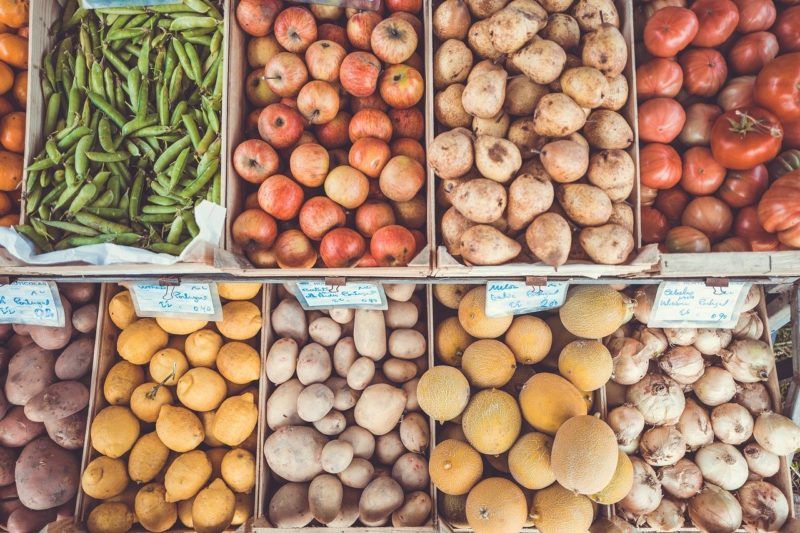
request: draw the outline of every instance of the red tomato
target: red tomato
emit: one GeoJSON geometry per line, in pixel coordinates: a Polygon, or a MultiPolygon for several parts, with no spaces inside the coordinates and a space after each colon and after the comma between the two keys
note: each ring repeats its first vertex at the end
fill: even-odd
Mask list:
{"type": "Polygon", "coordinates": [[[710,136],[712,127],[715,121],[722,113],[722,109],[718,106],[713,104],[699,103],[693,103],[686,110],[686,121],[682,130],[678,138],[680,142],[688,146],[707,145],[710,143],[710,136]]]}
{"type": "Polygon", "coordinates": [[[746,34],[739,38],[728,53],[728,59],[732,70],[740,74],[755,74],[759,72],[763,66],[777,56],[779,49],[778,41],[773,33],[763,31],[746,34]]]}
{"type": "Polygon", "coordinates": [[[733,0],[739,11],[739,22],[737,28],[738,32],[745,33],[770,29],[776,18],[776,9],[773,0],[733,0]]]}
{"type": "Polygon", "coordinates": [[[792,120],[800,118],[800,51],[780,56],[766,65],[757,76],[754,89],[754,98],[756,103],[772,112],[783,120],[792,120]]]}
{"type": "Polygon", "coordinates": [[[668,189],[676,185],[681,179],[682,166],[680,157],[673,147],[669,145],[657,143],[650,143],[641,148],[640,153],[640,164],[641,184],[655,189],[668,189]]]}
{"type": "Polygon", "coordinates": [[[639,66],[636,72],[636,81],[637,95],[640,101],[655,97],[675,97],[679,92],[682,86],[683,80],[683,72],[679,64],[675,61],[671,59],[659,58],[654,58],[649,61],[639,66]]]}
{"type": "Polygon", "coordinates": [[[783,121],[782,123],[784,131],[783,144],[784,149],[796,148],[794,149],[800,148],[800,119],[795,119],[797,120],[783,121]]]}
{"type": "Polygon", "coordinates": [[[642,242],[648,244],[657,243],[663,241],[670,227],[666,217],[656,208],[647,206],[641,207],[641,224],[642,242]]]}
{"type": "Polygon", "coordinates": [[[667,251],[671,253],[695,253],[710,252],[711,248],[710,242],[707,236],[700,231],[692,227],[686,226],[678,226],[670,230],[667,234],[665,241],[667,251]]]}
{"type": "Polygon", "coordinates": [[[660,212],[662,212],[670,223],[674,224],[678,223],[684,210],[690,199],[689,195],[682,189],[678,187],[674,187],[670,189],[660,191],[654,205],[660,212]]]}
{"type": "Polygon", "coordinates": [[[697,16],[699,24],[698,32],[692,42],[695,47],[713,47],[722,44],[733,34],[739,22],[739,12],[737,6],[730,0],[697,0],[692,4],[691,9],[697,16]]]}
{"type": "Polygon", "coordinates": [[[756,76],[741,76],[732,79],[725,85],[718,95],[717,100],[721,108],[726,111],[742,107],[754,105],[753,93],[756,76]]]}
{"type": "Polygon", "coordinates": [[[773,31],[777,37],[781,50],[783,53],[800,51],[800,6],[795,6],[783,11],[777,19],[777,22],[773,28],[773,31]]]}
{"type": "Polygon", "coordinates": [[[683,175],[680,183],[684,190],[691,194],[698,195],[709,195],[714,193],[720,186],[724,180],[725,176],[725,168],[716,161],[712,155],[711,151],[705,147],[692,147],[685,152],[683,158],[683,175]]]}
{"type": "Polygon", "coordinates": [[[750,168],[773,159],[780,151],[783,134],[783,129],[776,116],[764,109],[756,107],[746,107],[726,112],[717,119],[712,129],[711,140],[711,150],[716,161],[726,168],[742,170],[750,168]]]}
{"type": "Polygon", "coordinates": [[[729,237],[712,246],[712,252],[746,252],[752,250],[750,244],[745,239],[738,237],[729,237]]]}
{"type": "Polygon", "coordinates": [[[713,97],[720,89],[728,76],[728,69],[724,58],[718,51],[710,48],[695,48],[686,51],[679,57],[679,62],[683,70],[684,78],[684,88],[689,94],[706,97],[713,97]]]}
{"type": "Polygon", "coordinates": [[[745,207],[756,203],[767,189],[769,185],[769,175],[766,166],[761,164],[753,168],[745,170],[733,170],[727,173],[726,179],[718,191],[719,197],[732,207],[737,208],[745,207]]]}
{"type": "Polygon", "coordinates": [[[735,218],[733,228],[733,233],[738,237],[745,239],[750,245],[754,251],[768,251],[777,249],[779,242],[776,236],[764,230],[759,220],[757,208],[752,206],[748,206],[739,210],[735,218]]]}
{"type": "Polygon", "coordinates": [[[793,171],[774,181],[759,202],[757,210],[759,222],[766,231],[772,233],[778,233],[778,239],[785,244],[795,247],[800,246],[800,241],[798,237],[800,222],[800,171],[793,171]]]}
{"type": "Polygon", "coordinates": [[[708,236],[712,242],[718,241],[729,234],[733,221],[733,215],[729,206],[721,200],[712,196],[703,196],[694,199],[689,203],[683,213],[681,220],[682,225],[693,227],[701,231],[708,236]]]}
{"type": "Polygon", "coordinates": [[[673,141],[681,131],[686,120],[686,114],[682,106],[675,100],[671,98],[653,98],[642,103],[638,109],[638,126],[640,139],[645,142],[654,142],[669,143],[673,141]]]}
{"type": "Polygon", "coordinates": [[[691,43],[698,33],[699,23],[695,13],[686,8],[669,6],[656,11],[647,22],[644,31],[644,44],[648,52],[657,57],[673,57],[691,43]]]}
{"type": "Polygon", "coordinates": [[[645,2],[642,7],[645,16],[648,20],[652,17],[654,13],[669,6],[686,7],[688,1],[684,0],[652,0],[648,2],[645,2]]]}

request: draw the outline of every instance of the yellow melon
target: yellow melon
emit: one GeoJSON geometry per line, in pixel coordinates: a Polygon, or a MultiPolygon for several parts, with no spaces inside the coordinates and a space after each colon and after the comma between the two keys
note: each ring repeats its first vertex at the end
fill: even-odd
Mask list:
{"type": "Polygon", "coordinates": [[[472,285],[458,284],[435,284],[433,287],[433,294],[437,301],[446,307],[452,309],[458,309],[461,300],[470,289],[472,285]]]}
{"type": "Polygon", "coordinates": [[[168,333],[174,335],[187,335],[196,331],[204,327],[208,322],[207,320],[185,319],[160,317],[156,317],[156,321],[161,328],[168,333]]]}
{"type": "Polygon", "coordinates": [[[497,455],[509,450],[516,440],[519,434],[521,426],[521,419],[518,404],[511,395],[503,391],[495,389],[488,389],[479,392],[473,396],[463,413],[462,420],[462,426],[468,442],[480,453],[491,455],[497,455]]]}
{"type": "Polygon", "coordinates": [[[445,363],[452,366],[461,366],[461,361],[464,351],[475,339],[467,333],[461,325],[457,317],[453,316],[447,318],[438,324],[435,331],[434,346],[436,355],[445,363]]]}
{"type": "Polygon", "coordinates": [[[599,492],[589,496],[591,500],[599,504],[612,505],[622,500],[631,490],[633,483],[633,466],[628,456],[620,450],[618,453],[618,463],[612,479],[604,489],[599,492]]]}
{"type": "Polygon", "coordinates": [[[242,283],[236,282],[234,283],[217,283],[217,289],[220,297],[229,300],[249,300],[255,297],[259,292],[262,286],[260,283],[242,283]]]}
{"type": "Polygon", "coordinates": [[[460,415],[467,405],[470,395],[469,383],[461,371],[453,367],[444,365],[438,365],[429,369],[423,374],[418,383],[416,392],[418,404],[423,411],[436,421],[443,422],[454,419],[460,415]]]}
{"type": "Polygon", "coordinates": [[[466,520],[475,533],[507,533],[519,531],[524,525],[527,519],[527,502],[523,491],[514,483],[504,478],[494,477],[483,480],[470,491],[466,501],[466,520]]]}
{"type": "Polygon", "coordinates": [[[592,523],[594,511],[591,501],[586,496],[573,493],[556,483],[534,494],[531,509],[531,516],[536,527],[543,533],[574,533],[587,531],[592,523]]]}
{"type": "Polygon", "coordinates": [[[632,302],[628,300],[618,291],[607,285],[581,285],[571,289],[568,293],[564,304],[559,310],[559,315],[564,326],[569,332],[581,338],[594,339],[600,339],[614,332],[623,324],[631,319],[633,306],[632,302]]]}
{"type": "Polygon", "coordinates": [[[592,494],[600,492],[611,482],[617,467],[619,452],[614,432],[605,422],[594,416],[584,415],[574,417],[566,421],[559,429],[554,439],[551,455],[551,466],[559,484],[567,489],[583,494],[592,494]]]}
{"type": "Polygon", "coordinates": [[[567,420],[575,416],[586,415],[588,411],[586,403],[581,393],[570,382],[558,375],[549,373],[541,373],[533,375],[525,384],[519,396],[519,403],[525,420],[535,429],[550,435],[554,435],[561,425],[567,420]]]}
{"type": "Polygon", "coordinates": [[[550,458],[553,439],[543,433],[531,432],[520,437],[510,450],[508,456],[508,463],[510,472],[515,481],[525,488],[537,490],[548,486],[555,481],[555,476],[550,465],[550,458]]]}
{"type": "Polygon", "coordinates": [[[453,439],[441,441],[431,452],[429,463],[429,472],[432,483],[442,492],[453,495],[462,495],[468,493],[473,486],[479,481],[483,472],[483,464],[480,454],[467,443],[453,439]]]}
{"type": "Polygon", "coordinates": [[[610,352],[600,341],[580,339],[567,344],[560,354],[558,362],[559,373],[573,384],[579,391],[594,391],[603,386],[611,377],[613,370],[613,364],[610,352]]]}
{"type": "Polygon", "coordinates": [[[494,339],[481,339],[470,344],[464,352],[462,359],[462,370],[471,385],[479,388],[502,387],[507,384],[514,374],[516,367],[516,362],[513,352],[503,343],[494,339]]]}
{"type": "Polygon", "coordinates": [[[518,362],[522,364],[534,364],[543,360],[551,349],[552,341],[552,334],[550,328],[545,321],[537,317],[524,315],[514,318],[505,335],[505,341],[514,354],[518,362]]]}
{"type": "Polygon", "coordinates": [[[476,338],[498,338],[506,332],[513,320],[513,316],[493,317],[486,316],[485,311],[485,302],[486,290],[484,285],[473,288],[465,295],[460,302],[458,308],[458,318],[466,332],[476,338]]]}

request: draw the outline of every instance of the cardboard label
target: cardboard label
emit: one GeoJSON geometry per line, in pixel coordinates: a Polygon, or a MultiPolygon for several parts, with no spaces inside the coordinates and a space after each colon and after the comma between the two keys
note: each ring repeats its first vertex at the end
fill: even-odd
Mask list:
{"type": "Polygon", "coordinates": [[[182,283],[176,286],[163,286],[146,282],[136,282],[129,285],[136,314],[141,317],[159,317],[193,319],[221,320],[222,316],[221,304],[215,283],[182,283]]]}
{"type": "Polygon", "coordinates": [[[0,323],[10,323],[57,327],[63,327],[65,323],[65,316],[57,286],[54,282],[18,280],[10,284],[0,286],[0,323]]]}
{"type": "Polygon", "coordinates": [[[740,310],[750,288],[750,284],[739,282],[732,282],[726,287],[711,287],[701,282],[684,282],[672,281],[660,283],[650,316],[648,327],[700,327],[731,328],[735,326],[739,318],[740,310]]]}
{"type": "Polygon", "coordinates": [[[82,0],[82,8],[89,9],[123,8],[130,7],[139,7],[159,5],[166,5],[180,3],[176,0],[82,0]]]}
{"type": "Polygon", "coordinates": [[[386,310],[388,308],[385,293],[381,285],[373,283],[347,283],[337,286],[331,286],[322,281],[298,281],[296,284],[298,301],[305,310],[342,307],[347,308],[386,310]]]}
{"type": "Polygon", "coordinates": [[[549,282],[543,286],[529,286],[522,282],[504,281],[493,281],[487,282],[485,312],[488,317],[495,317],[522,314],[546,310],[560,307],[564,302],[569,283],[563,282],[549,282]]]}

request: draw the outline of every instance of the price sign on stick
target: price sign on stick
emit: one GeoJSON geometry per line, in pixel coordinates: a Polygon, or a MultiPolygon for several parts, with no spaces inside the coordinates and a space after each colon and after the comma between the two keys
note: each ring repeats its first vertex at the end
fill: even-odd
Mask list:
{"type": "Polygon", "coordinates": [[[222,320],[222,308],[215,283],[182,283],[176,286],[163,286],[146,282],[136,282],[129,285],[136,314],[141,317],[157,317],[217,320],[222,320]]]}
{"type": "Polygon", "coordinates": [[[0,286],[0,323],[10,323],[57,327],[63,327],[65,323],[65,316],[57,286],[54,282],[18,280],[10,284],[0,286]]]}
{"type": "Polygon", "coordinates": [[[386,310],[388,308],[385,293],[381,285],[372,283],[346,283],[342,285],[329,285],[322,281],[298,281],[296,285],[298,299],[304,309],[308,310],[340,307],[349,308],[386,310]]]}
{"type": "Polygon", "coordinates": [[[485,314],[490,317],[495,317],[522,314],[546,310],[560,307],[564,302],[568,286],[567,282],[550,282],[542,286],[529,286],[522,282],[500,281],[487,282],[486,293],[485,314]]]}
{"type": "Polygon", "coordinates": [[[740,282],[731,282],[727,287],[712,287],[700,282],[663,282],[659,286],[648,323],[649,327],[698,327],[731,328],[735,326],[738,320],[741,307],[746,298],[751,284],[740,282]]]}

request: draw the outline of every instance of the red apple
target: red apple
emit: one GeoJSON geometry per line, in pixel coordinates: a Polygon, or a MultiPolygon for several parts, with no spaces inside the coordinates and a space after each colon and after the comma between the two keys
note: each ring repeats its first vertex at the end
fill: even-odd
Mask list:
{"type": "Polygon", "coordinates": [[[427,209],[425,199],[423,195],[419,194],[407,202],[395,202],[393,205],[395,214],[400,225],[412,229],[418,229],[424,227],[427,217],[427,209]]]}
{"type": "Polygon", "coordinates": [[[268,178],[260,185],[258,193],[259,197],[259,204],[262,209],[279,220],[287,221],[296,217],[304,201],[304,194],[302,188],[290,178],[284,175],[277,174],[268,178]]]}
{"type": "Polygon", "coordinates": [[[259,184],[277,171],[280,165],[278,155],[270,145],[263,141],[256,139],[250,139],[239,144],[234,151],[233,158],[233,166],[236,171],[244,180],[255,184],[259,184]]]}
{"type": "Polygon", "coordinates": [[[416,243],[413,234],[407,229],[398,225],[391,225],[378,229],[373,236],[370,243],[370,251],[379,266],[407,266],[409,262],[413,259],[416,249],[416,243]]]}
{"type": "Polygon", "coordinates": [[[355,225],[357,230],[363,235],[368,238],[372,237],[375,232],[382,227],[392,225],[396,223],[395,215],[391,206],[385,202],[367,201],[356,210],[355,219],[355,225]]]}
{"type": "Polygon", "coordinates": [[[355,266],[359,261],[366,251],[367,247],[364,238],[357,232],[349,228],[340,228],[342,227],[331,230],[323,237],[319,247],[321,257],[326,267],[331,268],[347,268],[355,266]]]}
{"type": "Polygon", "coordinates": [[[277,263],[280,268],[313,268],[317,260],[317,254],[311,242],[300,230],[294,229],[290,229],[280,234],[276,240],[273,249],[277,263]]]}
{"type": "Polygon", "coordinates": [[[349,152],[348,157],[349,165],[363,172],[367,177],[374,178],[379,177],[382,170],[391,157],[391,152],[388,144],[382,140],[370,137],[361,137],[352,146],[349,152]]]}
{"type": "Polygon", "coordinates": [[[317,38],[317,28],[316,21],[312,13],[307,8],[294,6],[286,9],[279,13],[274,22],[274,32],[277,40],[285,49],[291,52],[304,52],[317,38]]]}
{"type": "Polygon", "coordinates": [[[354,143],[359,139],[365,137],[374,137],[388,143],[391,139],[393,131],[391,121],[387,114],[381,111],[374,109],[364,109],[357,112],[350,121],[348,130],[350,141],[354,143]]]}
{"type": "Polygon", "coordinates": [[[427,243],[427,240],[423,232],[417,229],[412,229],[411,232],[415,240],[415,245],[416,243],[414,255],[415,256],[420,253],[427,243]]]}
{"type": "Polygon", "coordinates": [[[376,267],[378,266],[377,262],[368,250],[362,257],[356,266],[362,268],[376,267]]]}
{"type": "Polygon", "coordinates": [[[272,216],[260,209],[247,209],[238,215],[234,221],[231,229],[233,241],[239,246],[245,249],[256,247],[271,247],[275,241],[277,234],[277,224],[272,216]]]}
{"type": "Polygon", "coordinates": [[[334,119],[339,111],[339,95],[336,89],[329,83],[325,81],[314,80],[304,85],[297,97],[297,103],[298,109],[302,116],[311,124],[324,124],[334,119]]]}
{"type": "Polygon", "coordinates": [[[363,173],[349,166],[344,165],[335,168],[329,173],[324,182],[324,190],[326,195],[335,202],[347,209],[354,209],[360,206],[367,198],[369,187],[369,181],[363,173]]]}
{"type": "Polygon", "coordinates": [[[393,133],[395,137],[408,137],[417,140],[421,140],[425,134],[424,125],[424,117],[422,113],[418,108],[413,107],[406,109],[391,109],[388,114],[393,126],[393,133]]]}
{"type": "Polygon", "coordinates": [[[381,64],[377,57],[367,52],[352,52],[345,57],[340,67],[339,78],[342,85],[347,92],[356,97],[365,97],[374,93],[377,86],[377,82],[381,69],[381,64]]]}
{"type": "Polygon", "coordinates": [[[346,54],[345,49],[336,42],[328,40],[320,40],[311,44],[305,53],[305,59],[310,75],[314,79],[332,82],[338,79],[340,66],[346,54]]]}
{"type": "Polygon", "coordinates": [[[305,202],[300,210],[298,220],[300,228],[309,238],[316,241],[321,240],[324,235],[333,228],[344,226],[346,222],[346,214],[343,208],[326,196],[318,196],[309,199],[305,202]]]}
{"type": "Polygon", "coordinates": [[[250,138],[258,136],[258,121],[260,114],[263,110],[263,108],[256,108],[248,113],[245,122],[245,136],[250,138]]]}
{"type": "Polygon", "coordinates": [[[271,58],[264,69],[264,75],[271,90],[277,95],[283,97],[295,97],[308,79],[308,72],[305,64],[299,55],[288,52],[280,52],[271,58]]]}
{"type": "Polygon", "coordinates": [[[257,37],[268,35],[271,30],[277,14],[283,8],[281,0],[241,0],[236,7],[236,17],[240,26],[247,34],[257,37]]]}
{"type": "Polygon", "coordinates": [[[348,39],[352,46],[358,49],[369,51],[371,44],[371,35],[374,29],[381,21],[381,16],[377,13],[373,11],[361,11],[350,17],[347,22],[346,29],[348,39]]]}
{"type": "Polygon", "coordinates": [[[392,155],[405,155],[414,159],[424,166],[425,164],[425,152],[420,142],[409,138],[397,138],[390,144],[392,155]]]}
{"type": "Polygon", "coordinates": [[[351,97],[351,110],[355,113],[363,109],[375,109],[386,112],[389,108],[387,104],[382,99],[378,93],[374,93],[366,97],[351,97]]]}
{"type": "Polygon", "coordinates": [[[299,112],[283,104],[271,104],[263,109],[259,116],[258,125],[259,135],[266,141],[276,148],[284,148],[294,145],[300,138],[304,128],[303,119],[299,112]]]}
{"type": "Polygon", "coordinates": [[[278,43],[274,35],[268,35],[263,37],[257,37],[250,39],[247,44],[247,55],[248,65],[252,68],[263,68],[274,55],[284,50],[278,43]]]}
{"type": "Polygon", "coordinates": [[[275,268],[278,266],[275,254],[273,248],[266,248],[258,247],[246,251],[246,256],[255,267],[260,268],[275,268]]]}
{"type": "Polygon", "coordinates": [[[335,118],[328,123],[314,126],[314,131],[319,142],[323,146],[328,149],[336,148],[344,146],[348,143],[349,139],[348,134],[349,126],[351,119],[351,115],[345,111],[339,111],[335,118]]]}
{"type": "Polygon", "coordinates": [[[401,109],[405,109],[416,105],[421,99],[424,93],[425,88],[423,79],[420,73],[415,69],[406,65],[392,65],[386,69],[381,77],[379,88],[381,96],[386,103],[392,107],[401,109]]]}
{"type": "Polygon", "coordinates": [[[250,104],[257,107],[262,107],[279,101],[280,97],[272,91],[267,78],[264,73],[264,69],[256,69],[247,76],[245,83],[245,90],[247,99],[250,104]]]}
{"type": "Polygon", "coordinates": [[[390,199],[397,202],[403,202],[411,200],[423,186],[425,181],[425,171],[422,165],[415,160],[407,156],[400,155],[391,158],[382,171],[379,180],[381,191],[390,199]]]}
{"type": "Polygon", "coordinates": [[[424,31],[424,27],[421,19],[417,16],[411,13],[403,11],[396,11],[391,14],[391,17],[399,18],[406,21],[410,23],[414,29],[418,38],[423,35],[424,31]]]}
{"type": "Polygon", "coordinates": [[[250,192],[245,198],[244,205],[244,209],[260,209],[258,202],[258,195],[257,191],[250,192]]]}
{"type": "Polygon", "coordinates": [[[391,12],[401,11],[411,13],[419,13],[422,8],[422,0],[386,0],[386,7],[391,12]]]}
{"type": "Polygon", "coordinates": [[[333,5],[315,4],[311,4],[310,8],[317,20],[326,20],[335,21],[341,17],[344,13],[344,8],[333,5]]]}
{"type": "Polygon", "coordinates": [[[341,46],[347,51],[350,47],[345,28],[339,25],[326,23],[319,26],[318,33],[318,40],[327,40],[335,42],[341,46]]]}
{"type": "Polygon", "coordinates": [[[403,63],[413,54],[417,47],[418,41],[417,33],[409,22],[397,17],[391,17],[380,22],[372,31],[370,43],[372,51],[381,61],[392,64],[403,63]]]}
{"type": "Polygon", "coordinates": [[[290,170],[291,174],[298,182],[307,187],[314,188],[322,185],[329,170],[330,158],[327,150],[318,144],[314,143],[308,143],[295,147],[291,154],[289,162],[290,170]]]}

